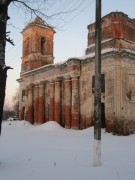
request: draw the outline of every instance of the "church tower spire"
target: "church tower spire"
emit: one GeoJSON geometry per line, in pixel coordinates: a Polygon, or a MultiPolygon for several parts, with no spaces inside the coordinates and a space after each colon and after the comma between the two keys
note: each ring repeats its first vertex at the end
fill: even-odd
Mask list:
{"type": "Polygon", "coordinates": [[[21,73],[29,71],[43,66],[47,64],[52,64],[53,62],[54,57],[53,56],[53,37],[55,32],[52,27],[49,26],[45,24],[43,20],[39,17],[37,17],[34,21],[30,23],[24,28],[22,32],[23,38],[23,47],[22,58],[22,62],[21,73]]]}

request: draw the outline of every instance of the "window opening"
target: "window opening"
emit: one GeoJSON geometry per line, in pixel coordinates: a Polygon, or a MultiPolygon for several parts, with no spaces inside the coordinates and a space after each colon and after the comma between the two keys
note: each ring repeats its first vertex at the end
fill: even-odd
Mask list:
{"type": "Polygon", "coordinates": [[[44,48],[45,40],[43,36],[41,39],[41,54],[44,54],[44,48]]]}

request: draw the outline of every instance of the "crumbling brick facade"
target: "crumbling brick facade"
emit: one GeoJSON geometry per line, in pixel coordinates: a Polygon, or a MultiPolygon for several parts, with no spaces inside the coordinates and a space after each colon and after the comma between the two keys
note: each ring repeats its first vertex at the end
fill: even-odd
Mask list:
{"type": "MultiPolygon", "coordinates": [[[[94,52],[95,46],[95,23],[88,25],[88,46],[86,50],[86,56],[79,58],[72,58],[61,64],[53,64],[53,40],[54,30],[50,27],[46,26],[40,18],[36,18],[35,21],[26,26],[23,31],[23,47],[22,68],[19,81],[20,85],[20,104],[19,102],[20,119],[24,119],[34,124],[41,124],[48,121],[53,120],[64,126],[62,127],[77,129],[83,129],[93,125],[94,103],[94,81],[95,67],[94,62],[95,56],[94,52]]],[[[102,73],[102,96],[101,101],[102,127],[106,127],[107,131],[109,132],[113,131],[117,124],[129,126],[127,128],[135,128],[135,48],[135,20],[130,18],[122,12],[112,12],[102,18],[102,65],[101,69],[102,73]]]]}
{"type": "Polygon", "coordinates": [[[22,73],[27,71],[35,69],[45,65],[53,63],[53,36],[55,32],[52,28],[44,24],[44,22],[38,16],[36,19],[25,27],[22,32],[23,38],[23,45],[22,62],[22,66],[21,71],[22,73]]]}

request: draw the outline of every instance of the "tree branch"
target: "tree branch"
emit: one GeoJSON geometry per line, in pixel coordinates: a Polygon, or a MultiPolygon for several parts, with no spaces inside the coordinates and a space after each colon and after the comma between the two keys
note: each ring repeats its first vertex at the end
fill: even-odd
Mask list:
{"type": "Polygon", "coordinates": [[[13,0],[0,0],[0,5],[4,6],[8,6],[13,0]]]}
{"type": "Polygon", "coordinates": [[[48,16],[43,13],[39,10],[37,9],[39,8],[34,9],[36,8],[31,8],[28,4],[23,1],[19,0],[14,0],[12,1],[17,2],[23,5],[29,10],[30,10],[30,12],[34,13],[37,17],[39,14],[47,18],[50,18],[50,16],[48,16]]]}
{"type": "MultiPolygon", "coordinates": [[[[27,11],[34,14],[35,16],[39,16],[44,17],[47,19],[53,19],[51,18],[61,15],[59,14],[64,14],[73,12],[77,9],[71,9],[73,10],[62,12],[64,11],[60,12],[50,15],[48,15],[42,12],[42,8],[37,8],[39,7],[33,8],[30,6],[29,7],[29,3],[32,3],[33,2],[28,1],[20,0],[13,0],[11,1],[16,2],[22,4],[25,8],[26,6],[27,11]]],[[[42,0],[44,1],[46,0],[42,0]]],[[[34,1],[33,4],[34,3],[35,3],[34,1]]],[[[47,25],[47,22],[46,23],[47,25]]]]}
{"type": "Polygon", "coordinates": [[[10,39],[9,34],[11,32],[6,32],[6,41],[13,45],[14,47],[14,43],[12,39],[10,39]]]}
{"type": "Polygon", "coordinates": [[[6,71],[10,69],[14,69],[13,68],[9,66],[5,66],[4,70],[6,71]]]}

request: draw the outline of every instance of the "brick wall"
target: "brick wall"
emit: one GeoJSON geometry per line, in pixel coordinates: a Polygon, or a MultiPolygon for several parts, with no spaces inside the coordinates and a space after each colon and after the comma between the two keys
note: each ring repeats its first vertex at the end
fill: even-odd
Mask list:
{"type": "MultiPolygon", "coordinates": [[[[113,12],[107,15],[102,18],[102,32],[101,36],[102,40],[102,49],[111,48],[122,48],[131,49],[133,48],[129,47],[129,43],[130,41],[132,47],[132,42],[135,42],[135,21],[134,19],[130,19],[128,16],[121,12],[113,12]],[[128,44],[125,43],[121,41],[121,39],[124,41],[128,41],[128,44]]],[[[86,54],[90,54],[90,53],[94,52],[95,40],[95,23],[88,25],[88,46],[86,50],[86,54]]]]}
{"type": "Polygon", "coordinates": [[[53,37],[55,32],[54,32],[53,28],[47,26],[41,19],[39,21],[39,18],[36,18],[35,21],[34,21],[27,26],[26,26],[22,32],[23,38],[23,46],[22,63],[22,67],[21,72],[25,72],[30,70],[38,68],[47,64],[49,64],[53,63],[53,37]]]}

